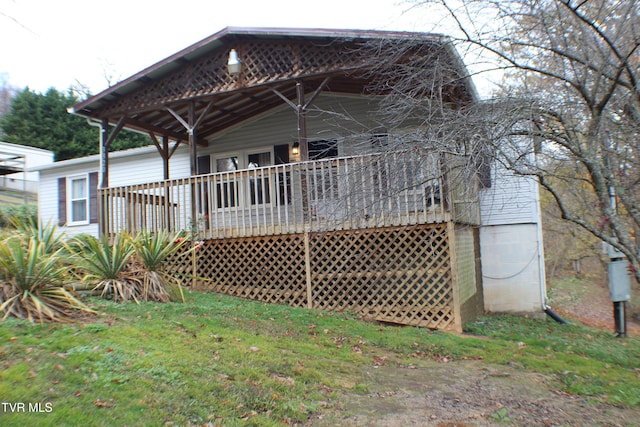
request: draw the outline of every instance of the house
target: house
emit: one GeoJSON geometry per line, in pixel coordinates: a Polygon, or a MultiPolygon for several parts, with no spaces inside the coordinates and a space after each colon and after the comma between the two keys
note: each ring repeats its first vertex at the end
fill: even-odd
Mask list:
{"type": "Polygon", "coordinates": [[[53,163],[53,152],[35,147],[21,145],[5,142],[0,142],[0,191],[6,192],[7,198],[2,200],[6,202],[14,198],[16,203],[22,203],[35,197],[38,189],[38,173],[30,170],[42,165],[53,163]]]}
{"type": "Polygon", "coordinates": [[[381,57],[374,53],[388,43],[409,43],[393,64],[407,65],[422,58],[427,69],[437,62],[446,71],[436,89],[446,109],[477,101],[473,86],[455,50],[442,36],[418,33],[303,29],[226,28],[74,106],[71,112],[87,118],[100,128],[101,155],[63,162],[41,169],[41,219],[57,219],[67,233],[88,232],[110,235],[119,231],[187,230],[204,242],[196,259],[176,260],[174,268],[199,278],[193,286],[262,301],[327,310],[353,310],[370,319],[433,328],[457,330],[484,310],[541,312],[545,301],[537,184],[491,169],[492,183],[469,166],[473,159],[423,149],[420,121],[411,117],[389,124],[378,108],[385,94],[372,89],[376,79],[387,94],[395,80],[378,80],[381,57]],[[123,127],[149,134],[155,145],[111,154],[108,147],[123,127]]]}

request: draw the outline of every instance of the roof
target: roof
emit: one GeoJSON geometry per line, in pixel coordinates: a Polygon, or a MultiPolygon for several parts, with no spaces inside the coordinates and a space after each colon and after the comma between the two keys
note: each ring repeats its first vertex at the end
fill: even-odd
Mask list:
{"type": "MultiPolygon", "coordinates": [[[[28,171],[43,171],[59,169],[67,167],[95,163],[97,167],[100,157],[99,153],[92,155],[64,160],[36,166],[28,168],[28,171]]],[[[147,146],[139,147],[123,150],[111,152],[108,157],[111,159],[118,159],[153,153],[157,153],[157,148],[153,145],[149,145],[147,146]]]]}
{"type": "Polygon", "coordinates": [[[5,142],[1,141],[0,144],[0,175],[5,175],[22,172],[25,172],[28,157],[33,160],[34,155],[40,158],[44,156],[49,158],[48,162],[53,162],[53,152],[51,151],[36,147],[27,146],[5,142]]]}
{"type": "MultiPolygon", "coordinates": [[[[254,28],[228,27],[152,65],[111,87],[73,106],[69,112],[96,120],[108,120],[112,125],[119,122],[127,128],[184,141],[188,141],[188,131],[185,125],[190,120],[198,123],[197,135],[202,143],[213,134],[283,104],[283,97],[293,101],[296,97],[296,82],[304,81],[306,91],[311,92],[328,81],[322,90],[346,93],[364,93],[368,82],[364,69],[371,65],[371,58],[366,58],[359,47],[372,40],[416,40],[422,43],[442,47],[446,44],[442,35],[427,33],[384,31],[284,28],[254,28]],[[243,69],[238,77],[230,76],[226,69],[230,49],[238,51],[243,69]]],[[[454,51],[450,51],[453,62],[459,59],[454,51]]]]}

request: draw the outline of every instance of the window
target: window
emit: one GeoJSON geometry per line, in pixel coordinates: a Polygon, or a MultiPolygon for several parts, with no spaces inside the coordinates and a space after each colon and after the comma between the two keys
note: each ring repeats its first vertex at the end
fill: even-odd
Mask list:
{"type": "Polygon", "coordinates": [[[333,158],[338,157],[338,141],[335,139],[330,139],[326,140],[310,140],[307,142],[308,146],[308,152],[309,160],[319,160],[329,158],[333,158]]]}
{"type": "Polygon", "coordinates": [[[75,177],[70,177],[68,185],[69,214],[68,223],[71,224],[87,224],[89,221],[89,202],[88,179],[87,175],[75,177]]]}
{"type": "Polygon", "coordinates": [[[97,202],[98,172],[90,172],[87,174],[81,174],[68,177],[58,177],[58,226],[94,224],[98,222],[98,204],[97,202]]]}

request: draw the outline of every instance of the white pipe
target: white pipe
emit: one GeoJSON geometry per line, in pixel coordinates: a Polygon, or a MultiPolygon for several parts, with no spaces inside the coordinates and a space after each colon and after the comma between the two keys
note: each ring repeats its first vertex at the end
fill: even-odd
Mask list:
{"type": "Polygon", "coordinates": [[[542,225],[542,217],[539,193],[539,182],[537,178],[535,182],[536,188],[535,194],[536,216],[537,249],[538,253],[539,277],[539,285],[543,311],[548,309],[548,298],[546,284],[546,276],[544,256],[543,236],[542,225]]]}
{"type": "Polygon", "coordinates": [[[104,136],[106,131],[103,127],[101,122],[97,122],[92,120],[91,118],[87,118],[87,123],[91,126],[100,128],[99,137],[99,183],[103,182],[102,174],[105,158],[105,153],[103,152],[104,142],[104,136]]]}

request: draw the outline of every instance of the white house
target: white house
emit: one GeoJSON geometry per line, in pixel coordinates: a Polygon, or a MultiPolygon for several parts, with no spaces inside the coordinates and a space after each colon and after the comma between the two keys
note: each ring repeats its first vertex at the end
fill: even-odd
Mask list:
{"type": "MultiPolygon", "coordinates": [[[[491,187],[468,175],[463,183],[444,162],[441,153],[424,152],[418,139],[412,140],[417,123],[382,126],[376,109],[381,97],[369,90],[376,68],[364,48],[380,42],[413,42],[409,55],[425,55],[447,66],[452,78],[441,81],[446,104],[453,107],[475,101],[475,91],[459,58],[446,39],[432,34],[369,31],[227,28],[144,70],[126,80],[74,106],[73,111],[101,126],[102,155],[60,162],[40,168],[40,213],[42,221],[55,220],[69,234],[170,229],[190,231],[205,242],[202,251],[194,261],[183,262],[176,268],[202,278],[195,286],[247,298],[329,310],[353,310],[368,318],[397,323],[458,330],[481,311],[542,312],[545,300],[544,274],[537,183],[507,175],[494,167],[491,187]],[[148,134],[154,142],[152,146],[109,154],[108,146],[124,126],[148,134]],[[398,149],[385,150],[398,140],[398,149]]],[[[469,161],[463,158],[450,158],[450,164],[469,161]]]]}
{"type": "Polygon", "coordinates": [[[6,142],[0,142],[0,190],[9,190],[36,194],[38,186],[38,173],[30,170],[53,162],[53,152],[40,148],[15,144],[6,142]]]}

